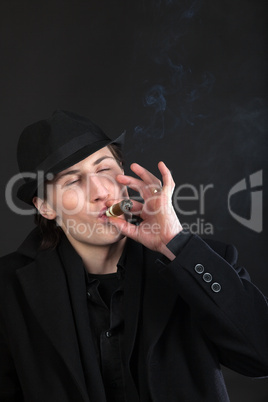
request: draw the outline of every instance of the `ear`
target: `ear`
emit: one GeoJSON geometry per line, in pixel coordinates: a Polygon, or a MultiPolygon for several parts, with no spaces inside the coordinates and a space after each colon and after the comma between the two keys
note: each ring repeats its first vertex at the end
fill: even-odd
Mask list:
{"type": "Polygon", "coordinates": [[[57,215],[56,216],[56,212],[53,209],[48,203],[49,202],[45,201],[38,197],[34,197],[32,201],[34,205],[41,215],[45,218],[51,220],[55,219],[57,215]]]}

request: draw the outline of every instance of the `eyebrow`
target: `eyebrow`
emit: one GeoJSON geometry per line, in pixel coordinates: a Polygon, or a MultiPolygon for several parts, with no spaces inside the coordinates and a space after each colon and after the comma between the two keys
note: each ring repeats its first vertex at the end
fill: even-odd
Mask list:
{"type": "Polygon", "coordinates": [[[98,164],[105,159],[109,159],[107,158],[112,159],[114,159],[114,157],[110,156],[105,156],[98,158],[95,162],[94,160],[93,166],[97,165],[98,164]]]}
{"type": "MultiPolygon", "coordinates": [[[[69,175],[80,173],[80,170],[78,169],[75,169],[60,173],[59,173],[56,175],[55,180],[57,181],[63,177],[69,175]]],[[[105,159],[114,159],[114,157],[110,156],[103,156],[97,159],[97,160],[93,162],[93,166],[95,166],[101,162],[105,159]]]]}

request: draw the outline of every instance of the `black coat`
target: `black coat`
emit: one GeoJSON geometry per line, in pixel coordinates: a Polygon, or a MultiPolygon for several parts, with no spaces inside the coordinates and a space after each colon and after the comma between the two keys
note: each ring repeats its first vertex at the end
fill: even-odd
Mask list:
{"type": "MultiPolygon", "coordinates": [[[[216,402],[229,401],[220,369],[220,363],[246,376],[259,377],[268,375],[268,309],[266,299],[250,281],[244,268],[233,269],[237,256],[234,248],[217,242],[205,242],[197,236],[192,236],[173,262],[165,265],[157,254],[132,241],[128,242],[125,285],[125,349],[128,402],[137,401],[137,386],[140,390],[142,402],[216,402]],[[198,273],[195,268],[197,264],[202,264],[205,271],[198,273]]],[[[90,334],[86,296],[86,287],[83,269],[64,270],[57,250],[36,252],[40,240],[36,229],[26,240],[18,251],[0,259],[0,401],[55,402],[104,402],[105,398],[100,374],[90,334]]]]}

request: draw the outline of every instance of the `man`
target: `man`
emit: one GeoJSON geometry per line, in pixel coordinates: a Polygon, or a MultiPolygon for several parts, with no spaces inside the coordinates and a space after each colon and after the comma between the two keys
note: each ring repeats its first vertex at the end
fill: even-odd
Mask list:
{"type": "Polygon", "coordinates": [[[0,282],[0,364],[1,368],[0,401],[55,402],[85,401],[102,402],[150,402],[201,402],[229,401],[220,366],[222,364],[247,376],[259,377],[268,376],[268,311],[266,299],[251,282],[245,269],[235,266],[237,257],[235,248],[213,241],[204,241],[199,237],[183,231],[171,202],[174,183],[170,172],[162,161],[158,165],[163,183],[136,162],[130,166],[136,177],[124,175],[121,153],[122,136],[113,142],[95,125],[87,119],[70,112],[56,111],[51,118],[35,123],[24,130],[18,144],[18,160],[21,172],[25,172],[25,182],[18,190],[19,198],[36,207],[38,225],[16,252],[1,259],[0,282]],[[139,192],[143,200],[133,199],[132,212],[109,218],[105,212],[112,205],[128,197],[127,187],[139,192]]]}

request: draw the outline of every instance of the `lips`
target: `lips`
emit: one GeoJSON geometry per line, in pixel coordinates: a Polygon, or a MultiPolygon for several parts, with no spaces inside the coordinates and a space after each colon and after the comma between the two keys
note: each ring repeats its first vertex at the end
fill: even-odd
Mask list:
{"type": "Polygon", "coordinates": [[[99,213],[98,217],[101,218],[104,216],[106,216],[106,212],[108,208],[106,207],[105,207],[101,209],[99,213]]]}

